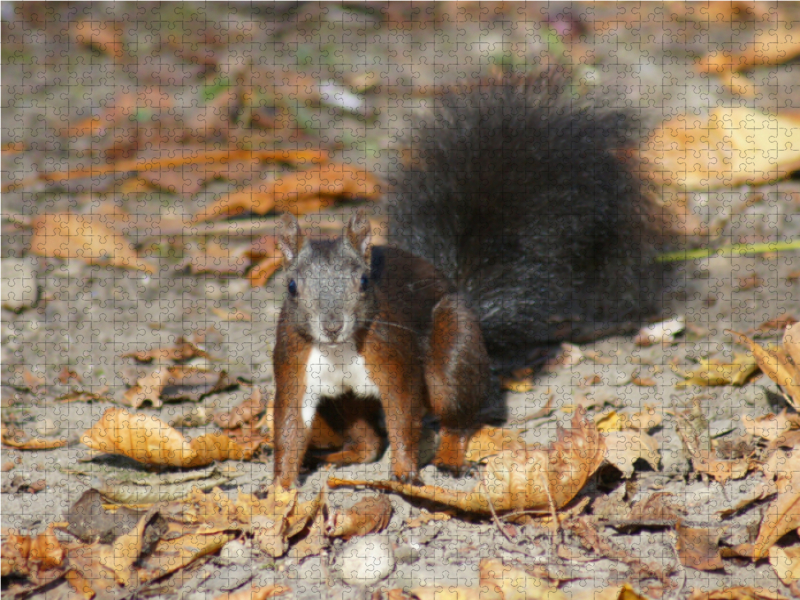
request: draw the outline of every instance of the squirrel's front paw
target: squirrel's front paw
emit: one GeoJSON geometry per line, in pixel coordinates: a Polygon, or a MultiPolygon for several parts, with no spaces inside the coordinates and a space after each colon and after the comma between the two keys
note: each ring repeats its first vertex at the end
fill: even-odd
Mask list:
{"type": "Polygon", "coordinates": [[[433,463],[437,468],[447,471],[457,476],[463,475],[467,468],[466,451],[470,436],[468,433],[449,430],[443,428],[441,434],[441,439],[433,463]]]}

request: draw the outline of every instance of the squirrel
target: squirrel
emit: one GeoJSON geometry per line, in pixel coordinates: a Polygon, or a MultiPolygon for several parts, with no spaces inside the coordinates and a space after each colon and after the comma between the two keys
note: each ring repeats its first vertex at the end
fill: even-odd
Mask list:
{"type": "Polygon", "coordinates": [[[480,416],[489,398],[498,393],[496,369],[527,357],[532,350],[558,341],[597,338],[637,323],[659,310],[665,274],[654,259],[665,238],[656,205],[631,153],[641,136],[635,116],[628,110],[611,108],[570,94],[570,81],[547,72],[536,77],[488,83],[465,94],[452,92],[440,98],[438,108],[414,124],[411,157],[392,174],[387,202],[389,245],[372,245],[370,225],[362,209],[352,216],[341,238],[307,239],[294,215],[284,215],[277,240],[286,264],[286,295],[279,318],[273,359],[276,388],[274,423],[275,479],[286,488],[295,484],[325,397],[347,396],[351,424],[343,423],[345,447],[324,459],[334,464],[375,460],[383,449],[356,404],[365,398],[379,398],[391,451],[392,477],[418,484],[419,437],[424,415],[430,413],[441,423],[440,443],[433,463],[458,474],[465,466],[468,438],[483,425],[480,416]]]}

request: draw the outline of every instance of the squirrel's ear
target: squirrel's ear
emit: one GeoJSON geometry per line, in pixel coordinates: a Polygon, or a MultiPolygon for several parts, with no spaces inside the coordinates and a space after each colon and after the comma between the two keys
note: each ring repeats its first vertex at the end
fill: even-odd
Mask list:
{"type": "Polygon", "coordinates": [[[285,213],[279,221],[279,225],[276,233],[277,239],[277,244],[281,251],[287,263],[293,261],[297,256],[303,243],[303,237],[299,223],[295,216],[290,213],[285,213]]]}
{"type": "Polygon", "coordinates": [[[368,220],[364,209],[360,209],[351,217],[346,230],[346,236],[354,248],[365,257],[368,255],[371,241],[371,235],[370,224],[368,220]]]}

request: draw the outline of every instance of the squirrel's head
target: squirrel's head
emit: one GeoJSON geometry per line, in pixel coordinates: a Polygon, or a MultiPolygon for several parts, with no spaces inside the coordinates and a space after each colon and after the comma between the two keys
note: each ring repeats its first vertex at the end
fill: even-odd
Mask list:
{"type": "Polygon", "coordinates": [[[305,237],[296,218],[290,214],[283,216],[277,238],[278,246],[283,254],[286,266],[286,293],[284,306],[290,309],[284,313],[293,319],[293,325],[302,333],[323,344],[335,344],[347,341],[369,316],[370,280],[370,243],[371,237],[369,223],[363,210],[359,210],[351,218],[342,236],[329,240],[312,240],[305,237]]]}

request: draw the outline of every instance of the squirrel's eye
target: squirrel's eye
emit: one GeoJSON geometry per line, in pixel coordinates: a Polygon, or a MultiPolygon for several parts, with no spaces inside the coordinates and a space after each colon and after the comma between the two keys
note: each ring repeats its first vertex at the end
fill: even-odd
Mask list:
{"type": "Polygon", "coordinates": [[[288,290],[291,296],[293,296],[293,297],[297,295],[297,285],[296,281],[293,279],[289,281],[288,286],[288,290]]]}
{"type": "Polygon", "coordinates": [[[360,283],[361,289],[362,291],[366,291],[368,287],[369,283],[369,278],[367,274],[363,274],[361,278],[360,283]]]}

